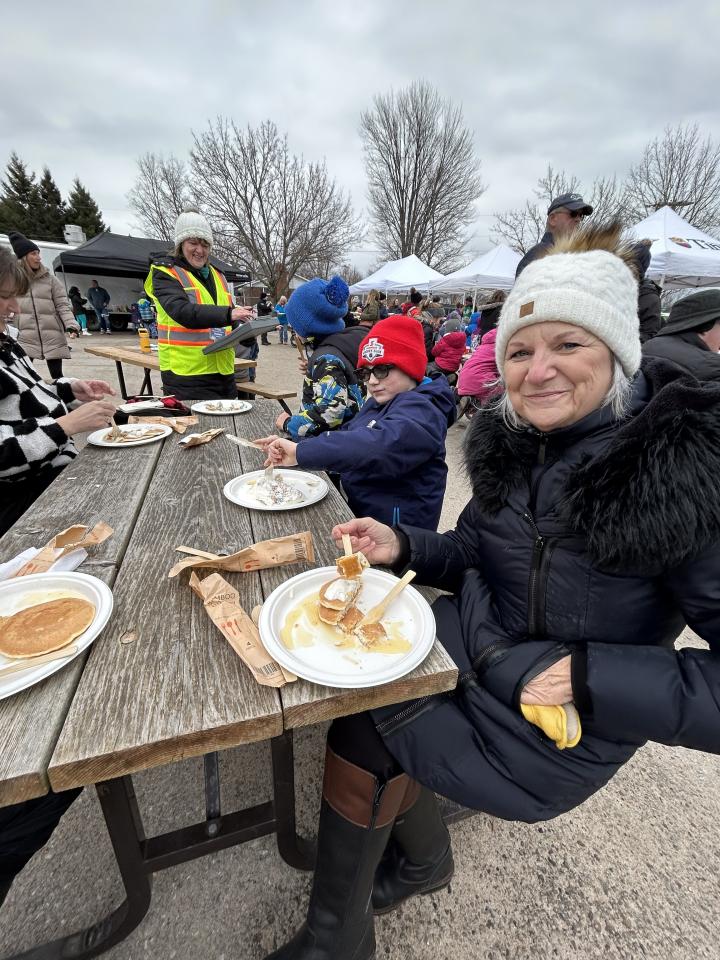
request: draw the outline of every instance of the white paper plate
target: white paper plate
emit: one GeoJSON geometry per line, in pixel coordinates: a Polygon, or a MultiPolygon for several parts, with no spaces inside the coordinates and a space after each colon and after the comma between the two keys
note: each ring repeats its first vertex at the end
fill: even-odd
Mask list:
{"type": "MultiPolygon", "coordinates": [[[[413,644],[407,653],[385,654],[337,648],[322,640],[311,646],[288,650],[280,639],[280,632],[289,612],[307,597],[318,592],[323,583],[337,576],[336,567],[324,567],[299,574],[278,587],[264,603],[259,620],[260,635],[269,654],[286,669],[307,680],[332,687],[361,688],[376,686],[393,681],[412,671],[426,658],[433,646],[436,634],[434,618],[430,606],[418,591],[408,586],[390,606],[383,621],[401,621],[403,633],[413,644]]],[[[365,612],[385,596],[398,579],[389,573],[371,568],[362,574],[362,591],[358,605],[365,612]]]]}
{"type": "Polygon", "coordinates": [[[153,443],[162,440],[173,432],[171,427],[161,424],[128,424],[126,425],[119,425],[119,429],[124,433],[128,434],[137,433],[147,427],[154,427],[162,430],[162,433],[148,438],[140,438],[136,440],[119,443],[115,443],[109,442],[103,439],[107,434],[111,427],[107,427],[90,434],[87,439],[88,443],[96,446],[116,449],[120,449],[153,443]]]}
{"type": "Polygon", "coordinates": [[[191,412],[196,413],[213,416],[225,416],[249,412],[252,408],[252,403],[241,400],[231,400],[206,401],[198,402],[191,406],[191,412]],[[207,409],[207,403],[219,403],[223,405],[223,410],[217,410],[207,409]]]}
{"type": "MultiPolygon", "coordinates": [[[[90,645],[105,627],[113,609],[113,596],[109,587],[96,577],[76,572],[34,574],[0,583],[0,616],[7,616],[35,603],[43,602],[42,597],[47,593],[77,596],[87,600],[94,604],[96,611],[94,620],[85,632],[72,642],[79,648],[76,657],[90,645]]],[[[41,681],[70,663],[75,657],[65,658],[42,665],[32,666],[32,658],[23,661],[6,658],[0,654],[0,667],[23,662],[28,664],[28,669],[5,677],[0,676],[0,699],[4,699],[41,681]]],[[[54,594],[46,599],[55,599],[54,594]]]]}
{"type": "Polygon", "coordinates": [[[299,488],[305,498],[301,502],[275,505],[270,506],[261,503],[253,496],[253,485],[264,478],[264,470],[254,471],[232,479],[223,488],[224,495],[232,502],[250,509],[266,511],[283,511],[303,508],[318,502],[328,494],[328,486],[325,480],[312,473],[302,471],[286,469],[276,469],[275,473],[281,476],[287,482],[299,488]]]}

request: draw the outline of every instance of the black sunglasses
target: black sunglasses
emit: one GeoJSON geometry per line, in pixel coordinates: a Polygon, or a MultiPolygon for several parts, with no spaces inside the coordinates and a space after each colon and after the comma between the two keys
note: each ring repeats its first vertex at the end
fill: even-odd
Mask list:
{"type": "Polygon", "coordinates": [[[380,381],[386,378],[391,371],[395,369],[395,365],[378,365],[371,367],[362,367],[355,370],[355,374],[358,381],[362,383],[367,383],[371,375],[375,375],[376,379],[380,381]]]}
{"type": "Polygon", "coordinates": [[[569,215],[572,219],[584,218],[585,214],[583,210],[574,210],[572,211],[568,211],[569,215]]]}

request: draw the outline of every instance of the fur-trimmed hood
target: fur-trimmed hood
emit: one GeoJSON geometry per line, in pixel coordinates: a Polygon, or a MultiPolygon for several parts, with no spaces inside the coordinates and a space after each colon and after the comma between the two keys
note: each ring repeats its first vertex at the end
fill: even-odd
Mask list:
{"type": "MultiPolygon", "coordinates": [[[[565,518],[571,531],[583,537],[594,566],[637,574],[668,570],[720,540],[720,499],[717,482],[720,475],[720,383],[700,382],[680,372],[676,366],[657,360],[644,360],[642,367],[648,399],[634,404],[634,416],[613,426],[608,409],[596,412],[594,426],[579,442],[589,450],[571,475],[558,504],[558,512],[565,518]]],[[[465,464],[479,508],[494,515],[507,503],[513,487],[526,481],[530,469],[536,464],[541,435],[532,430],[512,431],[495,413],[487,412],[475,416],[465,443],[465,464]]],[[[561,450],[564,435],[575,444],[571,429],[547,434],[548,441],[561,450]]]]}

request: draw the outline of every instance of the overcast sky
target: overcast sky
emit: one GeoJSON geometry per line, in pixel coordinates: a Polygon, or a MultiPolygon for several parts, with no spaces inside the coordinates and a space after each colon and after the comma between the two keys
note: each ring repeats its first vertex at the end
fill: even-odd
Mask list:
{"type": "MultiPolygon", "coordinates": [[[[272,0],[157,3],[126,0],[116,3],[36,1],[28,7],[21,3],[3,4],[2,166],[13,148],[36,171],[47,163],[64,194],[77,174],[99,203],[106,223],[116,232],[138,232],[125,198],[134,180],[136,157],[147,150],[186,156],[195,130],[201,130],[218,113],[254,125],[269,117],[288,133],[291,149],[313,159],[326,158],[329,171],[350,192],[357,210],[365,209],[365,183],[357,121],[374,96],[422,78],[462,105],[468,126],[473,130],[487,190],[477,205],[478,218],[468,249],[474,253],[488,248],[493,212],[523,202],[549,162],[590,183],[596,174],[624,174],[646,143],[668,124],[697,121],[713,138],[720,138],[720,2],[697,0],[690,4],[657,0],[613,0],[603,3],[524,0],[492,4],[469,0],[354,0],[272,0]]],[[[362,269],[374,256],[359,251],[353,258],[362,269]]]]}

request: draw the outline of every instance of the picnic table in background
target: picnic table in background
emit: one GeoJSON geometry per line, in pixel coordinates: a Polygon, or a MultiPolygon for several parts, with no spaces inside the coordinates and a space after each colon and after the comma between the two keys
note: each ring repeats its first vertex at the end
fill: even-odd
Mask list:
{"type": "MultiPolygon", "coordinates": [[[[121,395],[125,401],[128,397],[122,365],[123,363],[144,368],[145,372],[138,396],[154,396],[151,380],[151,372],[160,370],[158,355],[155,351],[145,352],[136,347],[122,346],[89,346],[84,348],[85,353],[115,361],[121,395]]],[[[235,358],[235,371],[257,367],[257,361],[247,359],[235,358]]]]}
{"type": "MultiPolygon", "coordinates": [[[[116,532],[81,568],[113,585],[115,605],[112,619],[86,655],[31,689],[0,703],[0,724],[7,735],[0,751],[0,804],[72,787],[95,784],[127,896],[112,914],[91,927],[23,954],[24,958],[93,957],[126,937],[149,909],[153,872],[274,832],[285,862],[303,870],[313,868],[313,845],[296,834],[293,728],[391,703],[454,689],[458,670],[437,641],[429,657],[408,676],[379,687],[350,690],[320,686],[300,679],[278,690],[260,686],[214,626],[186,581],[186,573],[170,581],[166,574],[176,559],[175,547],[182,544],[215,552],[231,552],[254,542],[307,529],[313,532],[317,566],[333,564],[338,552],[329,534],[334,525],[352,517],[347,504],[331,483],[326,498],[307,508],[278,512],[251,511],[227,501],[222,491],[227,480],[262,467],[262,452],[236,446],[221,437],[205,445],[185,450],[174,435],[151,445],[124,449],[86,448],[0,542],[0,558],[8,559],[26,547],[47,541],[58,529],[57,517],[89,524],[103,518],[116,532]],[[145,838],[131,774],[192,756],[205,757],[205,819],[159,836],[145,838]],[[270,740],[272,763],[272,800],[233,813],[221,813],[218,751],[258,740],[270,740]]],[[[308,566],[298,565],[226,576],[239,591],[242,604],[248,612],[282,582],[308,566]]],[[[249,414],[207,418],[207,424],[248,439],[271,433],[274,417],[271,402],[258,400],[249,414]]]]}

